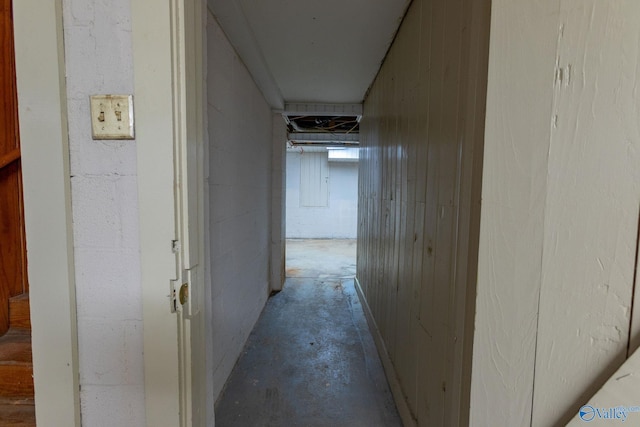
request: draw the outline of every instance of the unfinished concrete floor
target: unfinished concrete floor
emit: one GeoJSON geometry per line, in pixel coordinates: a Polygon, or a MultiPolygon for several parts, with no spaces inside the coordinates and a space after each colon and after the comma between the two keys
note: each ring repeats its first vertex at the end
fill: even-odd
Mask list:
{"type": "Polygon", "coordinates": [[[352,277],[355,273],[355,241],[304,241],[296,240],[288,243],[287,270],[296,276],[288,278],[283,291],[270,298],[216,406],[216,427],[280,426],[345,427],[402,426],[359,301],[354,286],[352,277]]]}
{"type": "Polygon", "coordinates": [[[356,273],[356,259],[357,241],[353,239],[288,239],[286,243],[286,277],[299,277],[322,278],[332,277],[353,278],[356,273]]]}

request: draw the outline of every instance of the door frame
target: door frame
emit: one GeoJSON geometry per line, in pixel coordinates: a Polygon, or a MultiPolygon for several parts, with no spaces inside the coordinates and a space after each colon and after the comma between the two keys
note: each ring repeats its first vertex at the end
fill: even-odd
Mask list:
{"type": "Polygon", "coordinates": [[[205,425],[207,414],[205,395],[206,377],[204,350],[204,323],[206,306],[203,301],[204,265],[203,148],[205,124],[203,98],[203,0],[175,0],[159,3],[155,0],[131,0],[135,94],[134,94],[137,154],[138,197],[140,220],[140,235],[144,338],[145,402],[147,425],[157,427],[205,425]],[[178,290],[183,282],[189,285],[189,301],[183,308],[178,302],[176,314],[171,311],[173,289],[178,290]],[[153,19],[149,19],[149,11],[153,11],[153,19]]]}
{"type": "Polygon", "coordinates": [[[16,71],[22,162],[25,228],[29,276],[36,417],[38,426],[80,426],[80,414],[77,333],[70,185],[64,55],[61,0],[20,0],[13,3],[16,71]]]}

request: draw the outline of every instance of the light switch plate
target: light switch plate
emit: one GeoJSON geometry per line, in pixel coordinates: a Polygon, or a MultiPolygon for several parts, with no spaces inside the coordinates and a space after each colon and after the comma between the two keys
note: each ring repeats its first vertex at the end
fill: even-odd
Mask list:
{"type": "Polygon", "coordinates": [[[93,140],[126,140],[134,139],[133,95],[91,95],[90,98],[92,133],[93,140]]]}

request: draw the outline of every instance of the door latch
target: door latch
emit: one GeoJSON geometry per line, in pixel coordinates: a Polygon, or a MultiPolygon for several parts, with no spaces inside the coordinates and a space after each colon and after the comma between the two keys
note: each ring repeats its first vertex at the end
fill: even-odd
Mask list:
{"type": "Polygon", "coordinates": [[[179,291],[179,300],[181,305],[185,305],[188,299],[189,293],[188,287],[188,283],[183,283],[179,291]]]}

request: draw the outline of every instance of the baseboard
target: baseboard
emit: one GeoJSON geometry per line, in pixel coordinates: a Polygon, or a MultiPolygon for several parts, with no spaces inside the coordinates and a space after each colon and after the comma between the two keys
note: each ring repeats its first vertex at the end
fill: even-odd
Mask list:
{"type": "Polygon", "coordinates": [[[361,287],[360,283],[357,276],[354,281],[356,290],[362,306],[368,324],[376,346],[396,405],[400,416],[405,427],[417,427],[417,422],[412,414],[401,388],[395,369],[388,354],[386,347],[361,287]]]}

